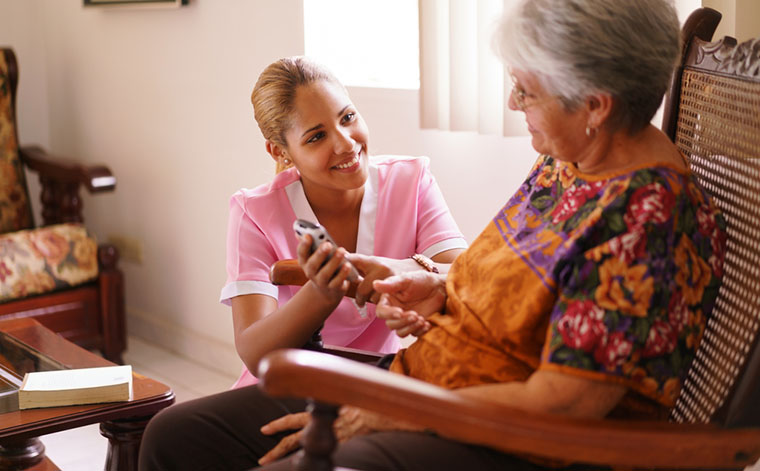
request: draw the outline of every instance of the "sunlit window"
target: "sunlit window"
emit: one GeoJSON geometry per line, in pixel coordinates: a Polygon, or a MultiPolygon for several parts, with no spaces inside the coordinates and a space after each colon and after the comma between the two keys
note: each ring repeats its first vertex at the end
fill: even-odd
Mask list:
{"type": "Polygon", "coordinates": [[[304,0],[305,54],[326,65],[347,86],[411,89],[419,89],[418,0],[304,0]]]}

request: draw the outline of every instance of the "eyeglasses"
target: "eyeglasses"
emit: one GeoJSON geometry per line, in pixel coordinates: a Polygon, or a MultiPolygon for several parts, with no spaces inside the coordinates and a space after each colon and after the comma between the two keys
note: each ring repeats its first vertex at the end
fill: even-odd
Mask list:
{"type": "Polygon", "coordinates": [[[533,95],[529,95],[520,85],[516,78],[513,74],[511,70],[508,71],[513,85],[513,88],[511,93],[515,103],[519,111],[525,112],[529,107],[538,105],[551,99],[555,96],[549,96],[541,98],[537,98],[533,95]]]}
{"type": "Polygon", "coordinates": [[[523,88],[519,84],[516,78],[510,70],[509,73],[512,83],[513,87],[511,93],[515,103],[517,107],[520,111],[525,111],[527,107],[526,98],[527,98],[527,94],[523,88]]]}

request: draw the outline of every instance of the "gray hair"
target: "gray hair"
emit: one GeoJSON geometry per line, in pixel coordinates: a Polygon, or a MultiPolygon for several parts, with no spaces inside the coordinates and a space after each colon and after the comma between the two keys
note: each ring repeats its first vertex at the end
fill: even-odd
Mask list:
{"type": "Polygon", "coordinates": [[[549,93],[559,96],[567,110],[575,108],[592,92],[605,92],[616,98],[616,105],[606,125],[611,130],[626,129],[631,135],[645,127],[655,114],[661,102],[680,52],[680,35],[678,18],[672,0],[521,0],[512,11],[505,12],[493,37],[493,47],[505,63],[519,70],[534,74],[549,93]]]}

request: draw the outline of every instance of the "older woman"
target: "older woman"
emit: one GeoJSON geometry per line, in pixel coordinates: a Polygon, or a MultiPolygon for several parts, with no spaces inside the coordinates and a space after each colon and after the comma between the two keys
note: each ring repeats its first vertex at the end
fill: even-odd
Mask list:
{"type": "MultiPolygon", "coordinates": [[[[690,174],[683,154],[650,122],[661,101],[679,51],[679,24],[672,3],[664,0],[524,0],[503,18],[494,40],[499,55],[510,69],[514,83],[509,108],[524,113],[538,159],[525,182],[467,250],[457,258],[447,276],[421,272],[375,281],[374,288],[383,294],[376,312],[401,334],[418,334],[418,341],[396,355],[390,370],[476,397],[525,409],[580,417],[663,418],[674,402],[713,305],[720,282],[724,235],[722,218],[690,174]]],[[[364,469],[541,469],[541,463],[450,441],[355,409],[345,408],[335,425],[342,442],[334,458],[337,465],[364,469]]],[[[266,433],[284,430],[299,422],[297,416],[288,416],[263,428],[266,433]]],[[[287,438],[263,459],[264,463],[289,450],[292,445],[287,438]]],[[[286,469],[288,462],[279,462],[266,469],[286,469]]]]}

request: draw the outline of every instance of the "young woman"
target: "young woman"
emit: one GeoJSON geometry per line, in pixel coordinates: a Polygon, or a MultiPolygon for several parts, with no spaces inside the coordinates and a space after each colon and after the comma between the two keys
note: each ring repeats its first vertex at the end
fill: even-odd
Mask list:
{"type": "Polygon", "coordinates": [[[251,424],[265,423],[286,412],[304,411],[304,401],[283,401],[276,415],[261,417],[259,407],[251,399],[260,396],[254,375],[260,358],[274,349],[305,346],[321,328],[324,343],[389,353],[400,348],[398,337],[375,314],[374,302],[379,296],[372,288],[372,281],[409,270],[444,270],[467,245],[452,218],[430,170],[427,158],[397,157],[370,157],[368,150],[368,128],[344,88],[326,69],[301,56],[277,60],[263,71],[252,93],[255,118],[266,140],[266,150],[276,162],[279,172],[269,184],[236,192],[231,198],[228,233],[227,282],[222,291],[221,301],[232,306],[236,348],[247,368],[232,390],[171,406],[152,419],[142,441],[139,469],[250,469],[267,450],[247,447],[253,440],[251,424]],[[340,249],[326,262],[329,244],[324,242],[310,258],[291,227],[297,218],[318,222],[326,228],[340,249]],[[268,281],[269,268],[276,260],[298,258],[309,280],[303,287],[275,286],[268,281]],[[357,303],[344,297],[349,285],[347,251],[362,276],[357,287],[357,303]]]}
{"type": "MultiPolygon", "coordinates": [[[[400,345],[398,337],[376,318],[373,304],[360,312],[353,300],[345,298],[348,267],[343,263],[347,252],[387,257],[390,272],[424,268],[409,257],[419,253],[439,263],[449,263],[467,246],[450,213],[431,173],[428,159],[396,156],[370,157],[368,150],[369,130],[343,85],[325,68],[304,57],[288,57],[272,63],[260,75],[251,96],[256,121],[266,141],[266,150],[275,161],[279,172],[269,184],[236,192],[231,198],[228,232],[227,267],[228,278],[221,295],[221,301],[232,306],[236,348],[247,368],[235,387],[256,383],[253,374],[261,357],[277,348],[305,346],[320,329],[324,343],[387,353],[396,351],[400,345]],[[326,266],[335,270],[307,271],[310,281],[303,287],[276,287],[268,281],[269,268],[277,260],[297,258],[297,239],[291,227],[297,218],[317,222],[325,227],[340,248],[326,266]]],[[[391,273],[366,273],[358,289],[359,305],[371,298],[372,280],[391,273]]]]}

